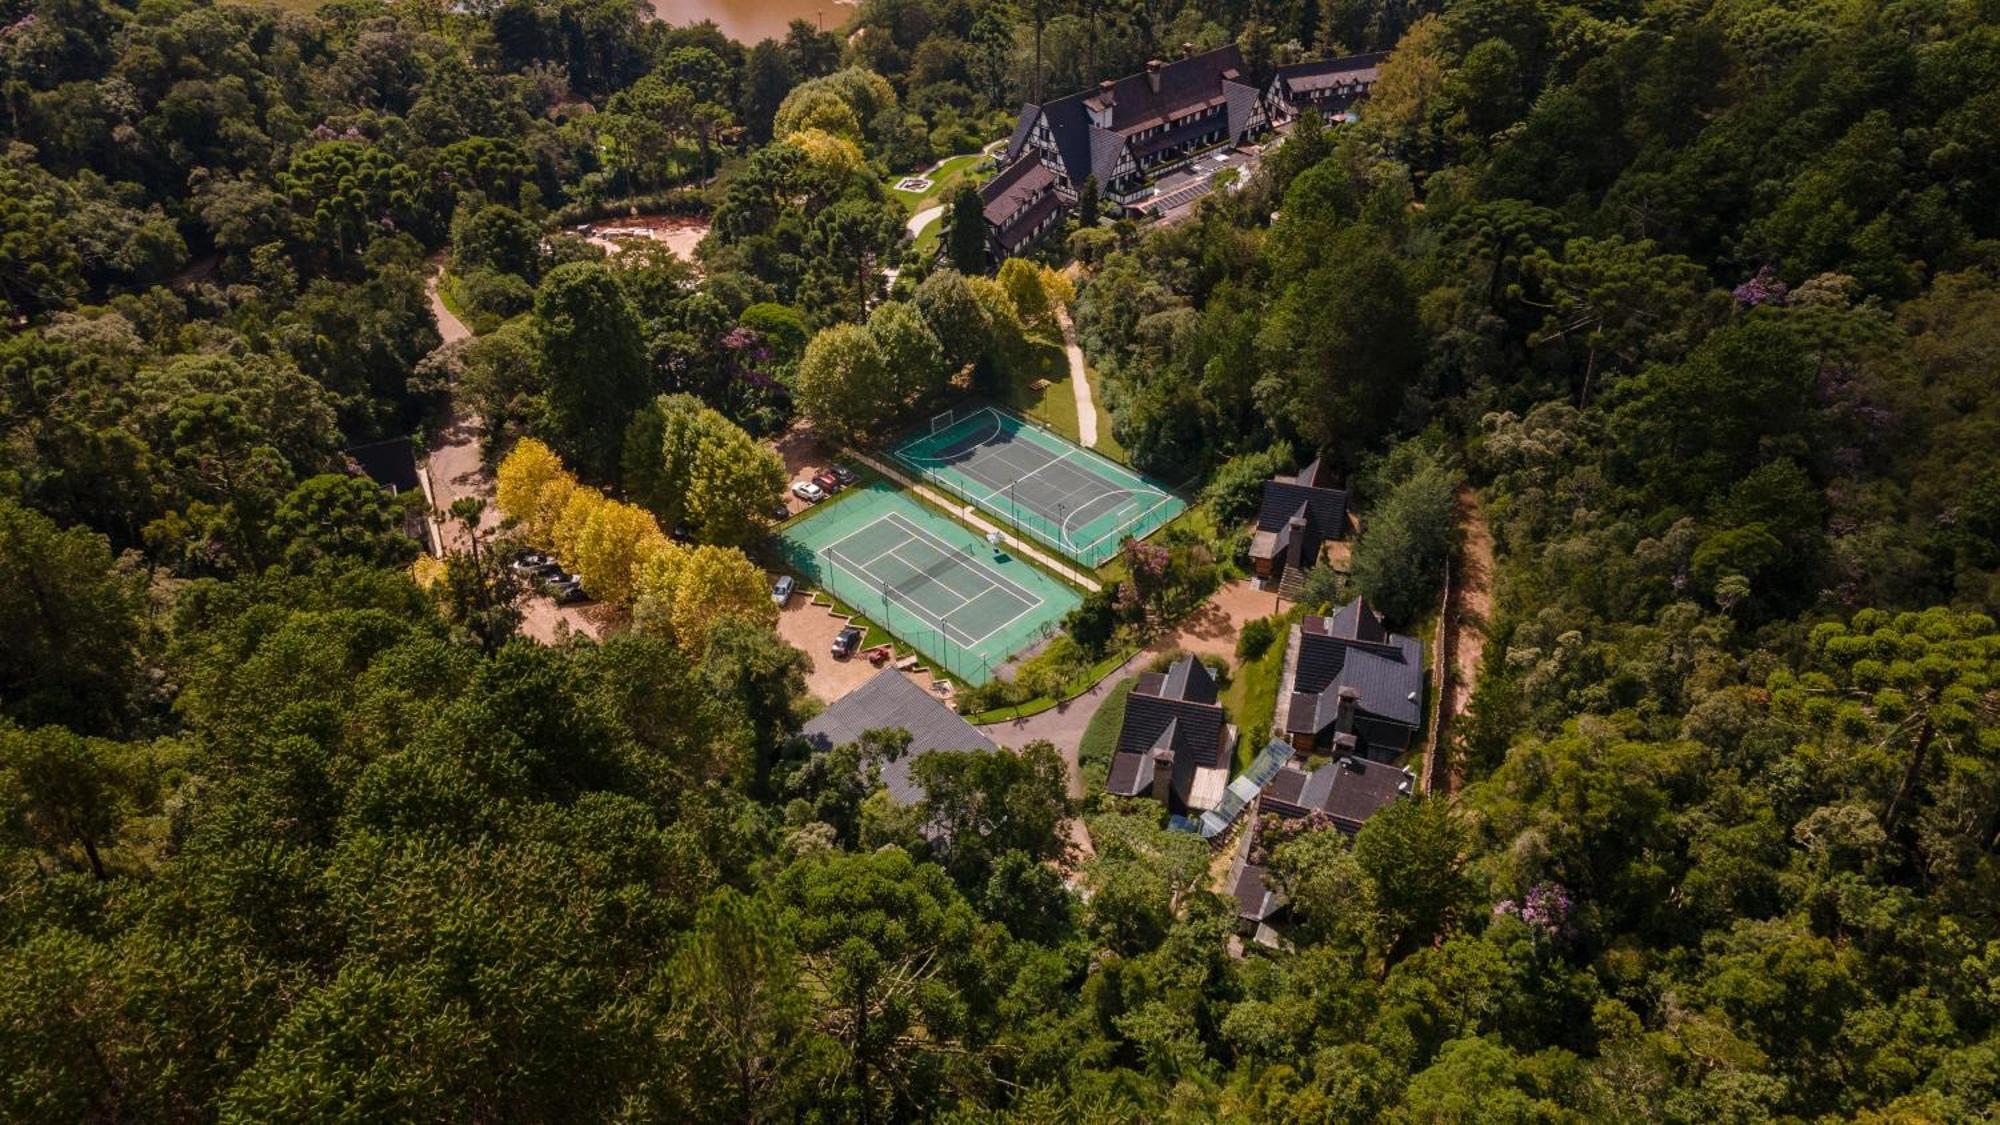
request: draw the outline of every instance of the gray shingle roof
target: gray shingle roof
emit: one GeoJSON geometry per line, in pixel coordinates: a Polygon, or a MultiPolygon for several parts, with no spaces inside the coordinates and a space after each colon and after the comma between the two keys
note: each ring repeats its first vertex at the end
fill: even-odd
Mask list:
{"type": "Polygon", "coordinates": [[[1107,791],[1114,795],[1132,797],[1150,795],[1154,775],[1151,755],[1143,752],[1117,752],[1114,757],[1107,779],[1107,791]]]}
{"type": "Polygon", "coordinates": [[[1305,485],[1280,478],[1266,482],[1257,518],[1258,530],[1276,531],[1286,526],[1293,516],[1305,512],[1308,526],[1321,540],[1339,540],[1345,535],[1348,500],[1346,491],[1305,485]]]}
{"type": "Polygon", "coordinates": [[[1332,87],[1351,85],[1372,85],[1379,75],[1380,65],[1388,56],[1388,52],[1375,52],[1341,58],[1303,62],[1278,67],[1274,78],[1294,93],[1304,93],[1332,87]]]}
{"type": "Polygon", "coordinates": [[[1049,194],[1054,179],[1053,174],[1031,154],[1029,158],[1015,161],[980,188],[978,193],[983,203],[983,214],[988,222],[998,224],[1010,218],[1023,208],[1049,194]]]}
{"type": "Polygon", "coordinates": [[[1414,792],[1414,775],[1402,768],[1352,755],[1343,756],[1308,773],[1285,768],[1262,793],[1262,810],[1295,819],[1316,812],[1325,814],[1346,832],[1356,833],[1371,815],[1414,792]]]}
{"type": "Polygon", "coordinates": [[[892,668],[883,670],[829,706],[805,725],[800,735],[818,751],[857,741],[868,730],[903,729],[912,736],[908,753],[881,768],[881,778],[896,803],[910,805],[922,800],[924,794],[910,776],[910,765],[922,754],[937,750],[999,751],[1000,747],[902,673],[892,668]]]}
{"type": "Polygon", "coordinates": [[[1414,638],[1388,632],[1375,612],[1358,598],[1329,617],[1308,617],[1301,623],[1298,659],[1286,712],[1285,729],[1293,733],[1317,733],[1330,727],[1337,717],[1340,689],[1353,688],[1357,694],[1356,706],[1359,712],[1413,728],[1420,724],[1423,677],[1422,643],[1414,638]]]}
{"type": "Polygon", "coordinates": [[[1213,682],[1204,668],[1198,673],[1181,665],[1198,663],[1192,656],[1183,658],[1168,674],[1144,673],[1127,698],[1126,710],[1117,745],[1119,752],[1143,752],[1162,747],[1162,737],[1167,738],[1176,757],[1177,773],[1192,766],[1213,767],[1221,763],[1220,745],[1225,722],[1221,707],[1215,701],[1213,682]],[[1177,686],[1177,690],[1194,692],[1197,698],[1189,699],[1169,694],[1169,689],[1177,686]]]}

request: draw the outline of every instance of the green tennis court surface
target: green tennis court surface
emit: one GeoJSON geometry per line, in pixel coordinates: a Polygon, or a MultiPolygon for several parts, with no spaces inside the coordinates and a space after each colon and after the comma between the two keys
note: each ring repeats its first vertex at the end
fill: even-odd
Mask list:
{"type": "Polygon", "coordinates": [[[904,441],[892,455],[923,478],[972,503],[1071,558],[1094,568],[1115,554],[1127,538],[1143,538],[1185,510],[1184,501],[1128,469],[1008,413],[989,407],[955,415],[939,415],[928,431],[904,441]]]}
{"type": "Polygon", "coordinates": [[[984,684],[1009,657],[1055,631],[1063,617],[1081,601],[1076,593],[1026,563],[995,551],[970,531],[877,482],[782,529],[776,541],[788,565],[808,583],[828,592],[969,683],[984,684]]]}

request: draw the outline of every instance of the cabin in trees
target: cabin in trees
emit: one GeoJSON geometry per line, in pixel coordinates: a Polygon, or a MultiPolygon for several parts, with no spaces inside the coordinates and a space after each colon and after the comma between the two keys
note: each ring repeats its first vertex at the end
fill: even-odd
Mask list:
{"type": "Polygon", "coordinates": [[[1347,538],[1349,514],[1347,492],[1335,485],[1333,474],[1318,458],[1292,476],[1278,476],[1266,482],[1249,550],[1257,580],[1266,588],[1276,586],[1282,594],[1293,592],[1304,573],[1319,561],[1325,544],[1347,538]]]}
{"type": "Polygon", "coordinates": [[[1173,663],[1165,673],[1144,673],[1130,693],[1107,781],[1107,791],[1119,796],[1152,797],[1176,811],[1205,811],[1222,802],[1237,731],[1226,721],[1213,676],[1197,658],[1188,655],[1173,663]]]}
{"type": "Polygon", "coordinates": [[[1308,107],[1329,116],[1343,113],[1367,95],[1377,79],[1387,51],[1339,58],[1298,63],[1279,68],[1266,86],[1264,98],[1268,113],[1274,123],[1291,120],[1308,107]]]}
{"type": "Polygon", "coordinates": [[[1262,850],[1258,845],[1265,816],[1286,822],[1325,823],[1354,836],[1372,815],[1415,792],[1416,778],[1410,771],[1354,755],[1343,755],[1310,771],[1290,762],[1277,771],[1258,796],[1255,817],[1239,848],[1227,882],[1237,906],[1240,932],[1266,945],[1276,945],[1276,929],[1286,904],[1283,895],[1271,885],[1261,862],[1262,850]]]}
{"type": "Polygon", "coordinates": [[[907,807],[921,801],[926,795],[910,774],[913,763],[925,754],[940,750],[996,752],[1000,747],[898,669],[886,668],[830,705],[803,727],[799,736],[817,753],[860,740],[865,731],[900,728],[911,736],[907,751],[894,761],[880,764],[880,778],[894,803],[907,807]]]}
{"type": "Polygon", "coordinates": [[[1410,749],[1421,722],[1423,685],[1423,646],[1417,639],[1387,631],[1380,616],[1360,597],[1329,616],[1308,616],[1291,629],[1287,662],[1290,681],[1278,708],[1284,737],[1300,751],[1329,750],[1337,757],[1352,755],[1384,763],[1410,749]]]}

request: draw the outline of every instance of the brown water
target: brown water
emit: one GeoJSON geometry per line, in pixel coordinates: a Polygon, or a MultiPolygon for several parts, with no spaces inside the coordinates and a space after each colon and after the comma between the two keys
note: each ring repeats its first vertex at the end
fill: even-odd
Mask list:
{"type": "Polygon", "coordinates": [[[674,24],[685,24],[707,19],[714,20],[725,34],[747,46],[766,38],[782,39],[791,20],[801,18],[827,29],[838,29],[852,13],[852,5],[834,0],[651,0],[654,12],[661,19],[674,24]]]}

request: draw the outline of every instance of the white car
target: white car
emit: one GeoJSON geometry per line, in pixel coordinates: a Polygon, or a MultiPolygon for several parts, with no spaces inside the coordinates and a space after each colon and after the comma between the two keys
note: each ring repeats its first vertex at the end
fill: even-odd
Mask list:
{"type": "Polygon", "coordinates": [[[816,503],[824,499],[826,495],[825,490],[811,481],[802,481],[793,482],[791,490],[794,495],[809,503],[816,503]]]}

